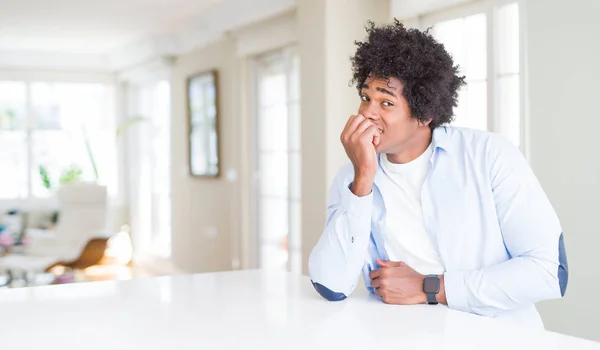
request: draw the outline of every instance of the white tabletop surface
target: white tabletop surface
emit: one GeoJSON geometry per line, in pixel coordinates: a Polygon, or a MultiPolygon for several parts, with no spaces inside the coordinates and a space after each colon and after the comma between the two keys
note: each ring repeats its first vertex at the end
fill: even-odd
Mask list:
{"type": "Polygon", "coordinates": [[[140,279],[125,281],[93,282],[54,286],[0,290],[0,349],[287,349],[516,349],[600,349],[600,344],[549,332],[533,332],[511,327],[494,320],[451,310],[444,306],[388,306],[376,298],[360,292],[341,302],[328,302],[317,295],[306,276],[270,271],[237,271],[220,273],[140,279]]]}

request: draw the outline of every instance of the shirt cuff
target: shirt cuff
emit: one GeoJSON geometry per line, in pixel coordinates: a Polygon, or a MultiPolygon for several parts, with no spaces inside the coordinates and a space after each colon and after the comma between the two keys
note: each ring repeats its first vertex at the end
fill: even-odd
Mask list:
{"type": "Polygon", "coordinates": [[[347,211],[359,214],[363,214],[370,213],[371,208],[373,200],[373,191],[367,195],[362,197],[356,196],[350,189],[353,183],[351,183],[345,187],[342,194],[343,198],[342,203],[344,203],[346,207],[347,211]]]}
{"type": "Polygon", "coordinates": [[[470,312],[470,308],[468,303],[467,288],[466,290],[465,272],[457,271],[446,271],[444,275],[445,292],[448,305],[450,309],[467,312],[470,312]]]}

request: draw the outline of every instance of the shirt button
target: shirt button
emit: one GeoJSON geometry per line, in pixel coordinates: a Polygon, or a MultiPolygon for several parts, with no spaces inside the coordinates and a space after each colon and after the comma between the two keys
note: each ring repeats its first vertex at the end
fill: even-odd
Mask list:
{"type": "Polygon", "coordinates": [[[351,243],[354,243],[354,237],[351,237],[351,243]]]}

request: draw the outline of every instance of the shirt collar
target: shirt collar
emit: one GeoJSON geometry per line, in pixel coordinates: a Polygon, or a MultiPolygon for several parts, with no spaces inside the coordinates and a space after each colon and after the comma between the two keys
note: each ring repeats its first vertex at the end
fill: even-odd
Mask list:
{"type": "Polygon", "coordinates": [[[446,126],[440,126],[433,130],[432,137],[432,142],[434,149],[434,154],[438,147],[442,149],[448,153],[450,146],[449,131],[446,126]]]}

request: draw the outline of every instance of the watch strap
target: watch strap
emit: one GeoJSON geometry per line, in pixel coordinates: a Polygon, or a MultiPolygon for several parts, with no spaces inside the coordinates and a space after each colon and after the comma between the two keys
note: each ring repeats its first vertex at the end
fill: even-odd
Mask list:
{"type": "Polygon", "coordinates": [[[437,294],[433,293],[426,293],[427,299],[428,304],[430,305],[434,305],[438,304],[436,297],[437,294]]]}

